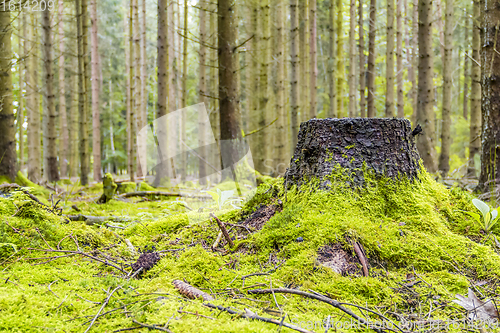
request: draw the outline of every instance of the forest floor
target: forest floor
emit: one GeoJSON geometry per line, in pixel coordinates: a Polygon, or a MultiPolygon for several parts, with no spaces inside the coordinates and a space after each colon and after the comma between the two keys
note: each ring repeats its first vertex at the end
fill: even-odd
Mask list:
{"type": "MultiPolygon", "coordinates": [[[[83,188],[77,184],[59,184],[56,192],[27,182],[21,175],[17,182],[30,187],[16,188],[7,185],[0,189],[0,331],[27,332],[110,332],[154,330],[172,332],[272,332],[276,331],[325,332],[327,322],[331,332],[388,331],[479,331],[477,323],[466,319],[471,316],[456,302],[458,294],[467,295],[469,290],[482,299],[499,300],[500,246],[494,237],[500,230],[497,226],[488,238],[464,211],[474,211],[471,193],[457,188],[449,189],[422,172],[419,182],[411,183],[369,179],[366,188],[354,191],[339,183],[330,191],[319,191],[311,184],[285,191],[282,178],[269,180],[253,190],[247,189],[247,199],[240,203],[230,198],[225,183],[212,190],[212,200],[205,200],[202,188],[190,182],[176,188],[152,189],[148,184],[140,184],[139,189],[174,192],[180,189],[193,195],[181,198],[158,196],[118,197],[105,204],[96,203],[102,191],[102,184],[83,188]],[[214,217],[220,218],[234,245],[227,244],[214,217]],[[185,281],[184,287],[174,286],[173,280],[185,281]],[[76,222],[78,214],[92,217],[76,222]],[[205,299],[189,299],[194,295],[204,295],[205,299]]],[[[136,191],[135,184],[124,184],[120,192],[136,191]]],[[[492,303],[481,304],[483,309],[490,309],[492,303]]],[[[489,327],[488,332],[497,331],[496,327],[489,327]]]]}

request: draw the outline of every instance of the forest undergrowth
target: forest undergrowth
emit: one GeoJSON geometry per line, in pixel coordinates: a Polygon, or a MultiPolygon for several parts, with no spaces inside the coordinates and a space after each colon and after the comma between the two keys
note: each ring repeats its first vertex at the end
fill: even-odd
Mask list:
{"type": "MultiPolygon", "coordinates": [[[[102,191],[102,184],[84,187],[68,182],[56,186],[55,191],[33,184],[22,183],[23,187],[5,184],[0,188],[0,330],[20,332],[109,332],[154,330],[177,332],[272,332],[276,331],[325,332],[326,323],[333,326],[329,332],[389,331],[464,331],[465,324],[472,331],[485,331],[466,319],[471,315],[454,301],[457,294],[467,295],[469,287],[478,298],[497,300],[500,273],[498,225],[488,238],[464,211],[474,211],[472,194],[458,188],[449,189],[424,172],[415,183],[368,178],[364,189],[352,190],[339,182],[329,191],[317,190],[314,183],[285,189],[283,178],[269,180],[248,193],[239,210],[227,205],[212,206],[189,197],[148,196],[128,197],[119,196],[105,204],[96,203],[102,191]],[[233,245],[223,236],[217,219],[224,225],[233,245]],[[184,282],[187,290],[173,284],[174,279],[184,282]],[[203,294],[205,299],[188,299],[203,294]]],[[[206,194],[198,184],[186,183],[183,189],[199,196],[206,194]]],[[[139,190],[175,192],[173,188],[155,189],[142,182],[139,190]]],[[[133,184],[124,184],[122,192],[135,190],[133,184]]]]}

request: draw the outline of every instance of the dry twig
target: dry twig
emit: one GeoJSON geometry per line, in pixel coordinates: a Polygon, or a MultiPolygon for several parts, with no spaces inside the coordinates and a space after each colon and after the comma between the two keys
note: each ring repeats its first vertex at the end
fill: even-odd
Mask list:
{"type": "Polygon", "coordinates": [[[95,321],[99,316],[101,312],[108,303],[113,294],[119,289],[123,287],[121,285],[117,287],[116,287],[108,296],[99,310],[84,333],[88,332],[93,325],[95,321]]]}
{"type": "Polygon", "coordinates": [[[220,219],[216,217],[213,213],[210,213],[210,216],[214,218],[216,221],[219,227],[230,247],[233,248],[234,246],[234,244],[227,231],[224,225],[220,220],[220,219]]]}

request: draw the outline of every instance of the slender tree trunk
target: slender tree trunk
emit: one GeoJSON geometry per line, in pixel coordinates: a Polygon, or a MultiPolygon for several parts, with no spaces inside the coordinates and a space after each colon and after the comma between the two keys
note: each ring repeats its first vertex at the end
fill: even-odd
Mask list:
{"type": "Polygon", "coordinates": [[[470,132],[469,155],[467,176],[475,178],[476,174],[475,156],[480,153],[481,143],[481,99],[481,63],[480,52],[481,48],[480,29],[481,25],[480,8],[480,0],[475,0],[473,4],[472,35],[472,57],[474,60],[471,66],[471,99],[470,122],[470,132]]]}
{"type": "MultiPolygon", "coordinates": [[[[81,141],[81,146],[85,148],[80,148],[81,157],[85,159],[81,164],[81,185],[88,185],[88,175],[90,171],[89,135],[89,123],[91,114],[89,111],[90,103],[89,105],[90,79],[90,67],[88,53],[89,30],[88,23],[89,19],[88,14],[88,0],[81,0],[82,10],[82,30],[83,52],[82,52],[84,71],[83,69],[84,81],[84,92],[83,99],[84,97],[85,118],[83,119],[84,133],[83,131],[84,137],[81,141]]],[[[81,123],[82,119],[80,119],[81,123]]]]}
{"type": "Polygon", "coordinates": [[[317,8],[316,0],[309,0],[309,8],[310,10],[309,15],[310,31],[309,35],[310,39],[310,97],[310,111],[309,118],[316,118],[317,108],[317,102],[316,98],[317,82],[318,71],[317,66],[317,16],[316,12],[317,8]]]}
{"type": "Polygon", "coordinates": [[[47,118],[46,123],[47,128],[46,132],[47,136],[43,138],[46,142],[46,152],[44,152],[45,164],[48,169],[46,171],[47,178],[49,182],[54,182],[59,180],[59,176],[57,158],[57,150],[56,141],[57,137],[56,128],[56,122],[55,97],[53,88],[54,80],[54,76],[52,68],[52,44],[51,27],[50,12],[48,8],[42,12],[43,43],[44,83],[44,106],[46,109],[47,118]]]}
{"type": "Polygon", "coordinates": [[[306,112],[308,104],[307,93],[308,88],[307,61],[307,2],[309,0],[299,0],[298,3],[299,35],[299,63],[300,69],[299,80],[301,89],[299,89],[299,103],[300,121],[306,121],[308,113],[306,112]]]}
{"type": "Polygon", "coordinates": [[[385,116],[389,118],[394,116],[394,0],[387,0],[387,33],[386,56],[386,95],[385,112],[385,116]]]}
{"type": "Polygon", "coordinates": [[[350,19],[349,42],[349,113],[349,117],[356,117],[356,65],[355,67],[356,59],[356,54],[355,50],[356,44],[355,45],[356,23],[356,0],[350,0],[350,19]]]}
{"type": "Polygon", "coordinates": [[[134,8],[137,0],[130,0],[129,15],[129,83],[129,93],[130,103],[128,115],[127,127],[128,141],[127,139],[128,157],[128,165],[127,170],[131,181],[135,181],[135,141],[135,125],[136,116],[135,111],[137,105],[135,101],[136,96],[135,89],[135,59],[134,36],[134,8]]]}
{"type": "Polygon", "coordinates": [[[454,5],[453,0],[446,0],[445,19],[444,53],[445,57],[443,60],[443,89],[442,112],[441,150],[439,161],[439,169],[443,177],[447,175],[450,167],[449,164],[451,140],[451,126],[452,92],[452,77],[453,69],[452,58],[453,36],[453,21],[454,5]]]}
{"type": "Polygon", "coordinates": [[[69,141],[67,119],[66,101],[65,78],[65,46],[64,41],[65,37],[64,32],[64,0],[59,0],[58,6],[59,32],[59,54],[60,52],[59,61],[59,104],[60,126],[60,143],[59,154],[60,172],[62,177],[67,177],[68,155],[68,147],[69,141]]]}
{"type": "MultiPolygon", "coordinates": [[[[247,97],[247,111],[248,115],[247,122],[248,131],[256,130],[259,126],[259,105],[258,100],[260,65],[258,61],[259,51],[260,53],[259,38],[259,6],[257,1],[253,0],[247,0],[246,3],[250,14],[249,21],[249,29],[254,36],[248,43],[247,54],[247,64],[248,62],[247,79],[248,90],[247,97]]],[[[251,151],[257,153],[259,143],[257,135],[253,135],[248,137],[251,151]]]]}
{"type": "Polygon", "coordinates": [[[411,43],[412,53],[410,69],[409,73],[410,73],[412,85],[411,95],[412,97],[412,115],[411,118],[414,125],[416,122],[417,116],[418,102],[418,98],[417,75],[415,70],[418,66],[418,26],[418,0],[413,0],[412,17],[412,35],[413,37],[411,43]]]}
{"type": "Polygon", "coordinates": [[[134,99],[135,104],[134,111],[134,115],[132,119],[134,123],[133,128],[133,154],[134,162],[133,171],[134,175],[130,178],[135,180],[135,175],[140,177],[143,175],[138,162],[137,148],[139,143],[137,138],[137,134],[140,130],[143,123],[142,102],[142,87],[141,78],[142,80],[141,67],[142,63],[141,56],[141,26],[139,10],[139,0],[134,0],[133,11],[134,18],[133,19],[134,25],[133,32],[134,40],[133,38],[134,48],[134,57],[133,61],[135,70],[134,84],[134,90],[135,94],[134,99]]]}
{"type": "Polygon", "coordinates": [[[439,43],[441,59],[444,59],[444,37],[443,22],[441,4],[441,0],[435,0],[436,8],[436,26],[438,30],[439,36],[439,43]]]}
{"type": "MultiPolygon", "coordinates": [[[[13,90],[12,81],[11,64],[12,58],[11,39],[12,29],[10,11],[6,10],[0,12],[0,39],[2,47],[0,49],[0,74],[2,78],[0,81],[0,131],[0,150],[2,153],[2,157],[0,160],[0,175],[8,178],[11,182],[15,179],[17,170],[16,145],[15,136],[16,132],[15,127],[15,121],[13,109],[13,100],[12,96],[13,90]]],[[[5,6],[11,4],[6,2],[5,6]]]]}
{"type": "Polygon", "coordinates": [[[470,24],[470,20],[468,16],[467,10],[465,10],[465,16],[464,14],[465,22],[465,42],[464,63],[464,76],[463,109],[463,116],[467,121],[468,117],[468,113],[469,85],[468,83],[470,78],[469,69],[469,59],[467,55],[470,54],[469,35],[469,31],[471,27],[470,24]]]}
{"type": "Polygon", "coordinates": [[[500,186],[500,80],[500,58],[498,51],[500,44],[499,24],[500,14],[500,5],[498,1],[494,1],[490,2],[482,1],[481,12],[482,23],[481,26],[481,64],[482,88],[482,143],[481,170],[478,187],[484,191],[491,189],[493,193],[498,193],[500,186]]]}
{"type": "Polygon", "coordinates": [[[396,50],[397,66],[396,64],[397,72],[396,78],[397,84],[397,118],[404,118],[404,104],[403,81],[403,38],[402,34],[403,30],[402,25],[402,0],[396,0],[397,2],[396,6],[397,20],[396,45],[396,50]]]}
{"type": "Polygon", "coordinates": [[[24,12],[20,14],[21,18],[19,24],[19,30],[22,35],[19,42],[19,53],[23,60],[19,63],[19,104],[17,114],[17,126],[19,138],[19,168],[22,172],[24,169],[24,130],[23,126],[25,121],[25,98],[26,96],[24,92],[25,78],[27,70],[27,59],[26,61],[27,52],[26,45],[27,31],[26,27],[27,23],[27,13],[24,12]]]}
{"type": "MultiPolygon", "coordinates": [[[[198,98],[199,103],[204,103],[206,107],[207,84],[206,83],[206,66],[207,62],[206,51],[207,36],[206,31],[206,8],[204,0],[198,0],[199,12],[200,35],[199,54],[199,84],[198,89],[199,93],[198,98]]],[[[205,185],[207,172],[206,167],[207,153],[206,144],[207,146],[206,138],[207,134],[206,133],[206,114],[204,108],[200,108],[198,116],[198,142],[200,158],[199,163],[198,178],[201,185],[205,185]]]]}
{"type": "Polygon", "coordinates": [[[297,143],[298,132],[299,128],[299,120],[298,81],[299,61],[298,56],[299,32],[298,23],[297,6],[298,8],[297,0],[290,0],[290,19],[291,23],[290,34],[291,74],[290,84],[291,88],[290,95],[290,107],[291,131],[292,143],[290,148],[294,150],[297,143]]]}
{"type": "Polygon", "coordinates": [[[285,104],[285,37],[284,39],[285,29],[284,19],[286,14],[284,0],[278,0],[275,5],[276,7],[276,17],[274,21],[276,22],[275,39],[273,43],[276,47],[276,52],[274,57],[276,62],[275,102],[275,108],[278,119],[276,127],[276,136],[277,138],[274,151],[275,161],[274,165],[275,171],[275,175],[281,173],[279,168],[283,165],[286,166],[286,158],[288,155],[288,149],[287,145],[288,141],[287,120],[287,114],[285,104]]]}
{"type": "MultiPolygon", "coordinates": [[[[142,0],[141,3],[140,36],[140,73],[141,77],[140,82],[140,97],[141,95],[140,110],[137,111],[140,112],[140,117],[139,130],[147,126],[148,120],[147,114],[148,112],[148,96],[147,81],[148,77],[147,70],[147,54],[146,45],[147,41],[146,32],[146,0],[142,0]]],[[[138,137],[139,142],[138,143],[138,147],[146,147],[146,138],[141,136],[142,137],[138,137]]],[[[140,176],[144,176],[147,174],[147,170],[142,170],[142,166],[140,165],[139,160],[137,160],[138,166],[138,175],[140,172],[140,176]]]]}
{"type": "Polygon", "coordinates": [[[370,0],[370,11],[369,34],[369,45],[368,64],[367,87],[368,92],[367,103],[367,117],[375,117],[376,113],[375,106],[375,63],[376,57],[375,42],[376,26],[375,28],[376,18],[376,0],[370,0]]]}
{"type": "Polygon", "coordinates": [[[434,100],[433,77],[433,59],[432,36],[432,0],[420,0],[418,5],[419,13],[419,25],[418,34],[419,50],[418,79],[418,96],[417,123],[421,125],[423,129],[423,134],[418,136],[417,145],[421,157],[422,157],[424,165],[430,173],[434,173],[437,169],[435,156],[436,156],[434,139],[435,135],[434,113],[433,106],[434,100]]]}
{"type": "MultiPolygon", "coordinates": [[[[329,31],[328,64],[328,74],[329,96],[329,107],[327,117],[333,118],[337,116],[336,75],[335,66],[336,68],[336,49],[335,51],[336,42],[335,33],[336,35],[335,14],[335,0],[330,0],[329,9],[329,18],[327,27],[329,31]]],[[[293,59],[292,62],[293,65],[293,59]]]]}
{"type": "Polygon", "coordinates": [[[226,144],[221,148],[223,169],[230,167],[239,160],[238,153],[241,148],[241,131],[240,127],[241,121],[241,115],[237,106],[238,102],[237,87],[234,73],[235,65],[234,61],[235,41],[235,31],[234,0],[218,0],[218,39],[219,89],[220,111],[220,140],[226,144]]]}
{"type": "Polygon", "coordinates": [[[344,84],[344,50],[343,43],[344,39],[343,28],[343,4],[342,0],[337,0],[337,30],[336,28],[337,36],[337,86],[337,117],[340,118],[343,116],[344,84]]]}
{"type": "MultiPolygon", "coordinates": [[[[187,65],[188,55],[187,50],[188,42],[187,38],[183,38],[183,57],[182,64],[183,62],[182,73],[182,108],[185,108],[187,105],[187,65]]],[[[181,162],[181,180],[184,181],[186,180],[187,168],[187,153],[185,149],[184,145],[186,141],[186,116],[183,112],[181,122],[181,135],[180,137],[182,141],[181,146],[182,151],[181,162]]],[[[184,0],[184,13],[183,32],[184,36],[188,36],[188,0],[184,0]]]]}
{"type": "Polygon", "coordinates": [[[102,180],[101,169],[101,140],[100,121],[99,98],[99,82],[98,59],[99,56],[98,51],[98,38],[97,15],[97,5],[96,0],[91,0],[90,4],[91,16],[91,56],[92,64],[91,62],[92,80],[91,82],[92,86],[92,114],[93,142],[92,146],[93,152],[93,169],[94,181],[100,182],[102,180]]]}
{"type": "MultiPolygon", "coordinates": [[[[211,129],[218,146],[220,147],[220,121],[218,89],[217,89],[219,78],[218,67],[218,56],[216,50],[210,49],[209,53],[211,66],[210,68],[209,93],[213,98],[210,99],[210,117],[211,129]]],[[[209,43],[214,46],[218,45],[218,37],[217,28],[218,16],[217,14],[218,6],[212,2],[209,7],[211,11],[209,22],[209,29],[211,36],[209,43]]],[[[212,158],[211,163],[216,167],[220,166],[220,156],[215,149],[211,153],[212,158]]],[[[216,175],[213,178],[216,182],[218,178],[216,175]]],[[[253,58],[257,64],[257,57],[253,57],[253,58]]],[[[257,90],[256,88],[254,96],[257,96],[257,90]]],[[[257,108],[258,104],[254,102],[255,108],[257,108]]],[[[255,75],[258,81],[258,76],[256,72],[255,75]]]]}
{"type": "MultiPolygon", "coordinates": [[[[79,93],[78,59],[78,55],[72,58],[72,67],[78,71],[74,74],[72,73],[70,77],[70,97],[69,99],[70,103],[69,107],[70,113],[70,123],[69,138],[70,142],[69,147],[69,177],[78,177],[78,158],[79,154],[78,149],[78,133],[79,111],[79,93]]],[[[75,43],[76,54],[78,54],[77,40],[75,43]]]]}
{"type": "MultiPolygon", "coordinates": [[[[157,114],[157,118],[160,118],[164,116],[169,112],[168,108],[169,74],[168,70],[169,60],[169,54],[170,50],[168,34],[168,0],[158,0],[158,29],[157,52],[157,61],[158,75],[157,79],[158,85],[157,114]]],[[[160,160],[157,165],[155,179],[153,185],[157,187],[163,177],[167,176],[167,168],[162,164],[163,160],[160,153],[160,160]]],[[[162,126],[156,127],[156,135],[164,140],[167,136],[166,130],[168,130],[162,126]]]]}
{"type": "Polygon", "coordinates": [[[364,27],[363,8],[363,0],[359,0],[359,4],[358,8],[359,14],[359,61],[360,67],[359,80],[360,88],[359,86],[360,100],[360,117],[366,117],[366,96],[365,98],[366,90],[366,80],[365,57],[364,27]]]}

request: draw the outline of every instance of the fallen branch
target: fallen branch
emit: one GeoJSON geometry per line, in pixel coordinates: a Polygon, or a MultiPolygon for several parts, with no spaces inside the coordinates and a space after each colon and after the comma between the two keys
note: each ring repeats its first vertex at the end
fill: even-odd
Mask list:
{"type": "Polygon", "coordinates": [[[114,222],[123,222],[131,220],[127,218],[123,218],[112,216],[92,216],[79,214],[77,215],[66,215],[67,218],[72,221],[81,221],[86,223],[84,224],[91,225],[101,223],[109,221],[114,222]]]}
{"type": "Polygon", "coordinates": [[[97,313],[88,327],[84,332],[84,333],[88,332],[93,325],[95,321],[99,316],[101,312],[108,303],[113,294],[119,289],[123,287],[122,286],[118,286],[110,293],[97,313]]]}
{"type": "Polygon", "coordinates": [[[123,198],[138,196],[144,197],[149,196],[160,196],[179,197],[196,198],[207,199],[211,199],[211,197],[209,196],[191,194],[191,195],[172,192],[152,191],[138,191],[134,192],[130,192],[122,194],[116,197],[123,198]]]}
{"type": "Polygon", "coordinates": [[[365,256],[364,250],[361,244],[357,242],[354,242],[354,250],[360,261],[362,265],[363,270],[363,274],[366,278],[367,277],[369,276],[369,272],[368,267],[366,255],[365,256]]]}
{"type": "Polygon", "coordinates": [[[155,325],[150,325],[143,323],[136,321],[138,320],[133,319],[132,321],[137,324],[143,327],[150,329],[155,329],[161,331],[173,333],[172,331],[166,328],[159,327],[155,325]]]}
{"type": "Polygon", "coordinates": [[[204,303],[203,305],[208,307],[222,311],[229,312],[227,313],[238,315],[244,318],[252,319],[274,324],[280,326],[286,327],[293,330],[304,333],[315,333],[305,329],[301,327],[271,318],[262,317],[247,309],[246,308],[244,313],[243,313],[218,305],[214,305],[210,303],[204,303]]]}
{"type": "MultiPolygon", "coordinates": [[[[313,294],[298,290],[285,288],[274,288],[272,289],[261,289],[249,290],[248,293],[253,294],[269,294],[276,293],[293,294],[298,295],[317,300],[324,302],[342,311],[355,319],[360,323],[364,325],[368,328],[370,328],[376,332],[381,333],[386,332],[385,330],[375,327],[371,327],[370,323],[366,320],[360,317],[350,310],[342,305],[352,305],[345,303],[341,303],[325,296],[318,294],[313,294]]],[[[370,311],[387,320],[387,318],[380,314],[370,311]]],[[[394,325],[399,331],[404,332],[403,330],[393,323],[394,325]]]]}
{"type": "Polygon", "coordinates": [[[210,216],[214,218],[216,221],[219,227],[230,247],[233,248],[234,246],[234,244],[229,235],[224,225],[220,220],[220,219],[216,217],[213,213],[210,213],[210,216]]]}

